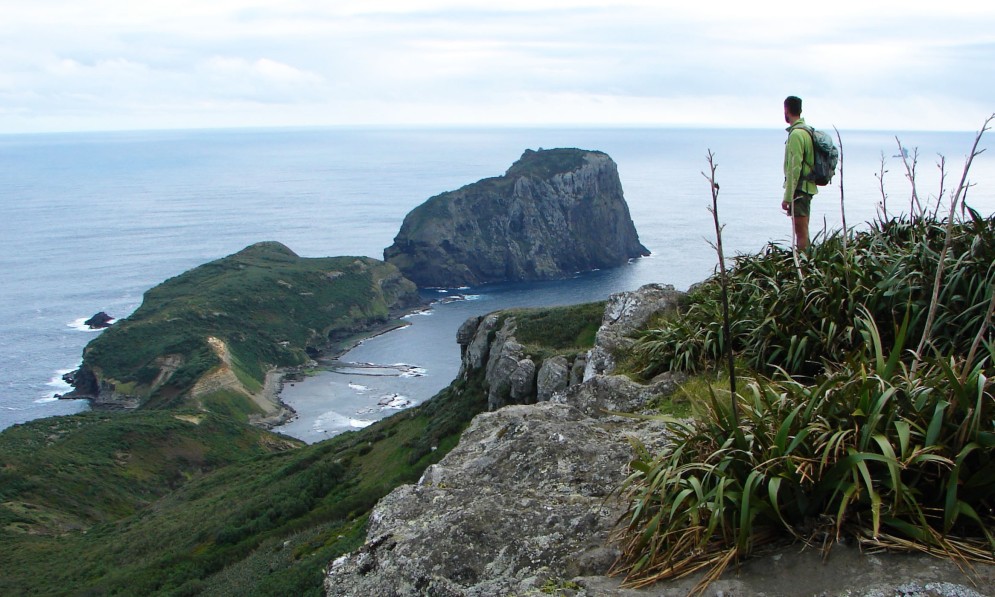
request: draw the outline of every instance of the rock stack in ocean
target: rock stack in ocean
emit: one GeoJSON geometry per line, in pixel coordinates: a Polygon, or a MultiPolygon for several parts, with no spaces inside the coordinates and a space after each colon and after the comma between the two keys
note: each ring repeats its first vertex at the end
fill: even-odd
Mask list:
{"type": "Polygon", "coordinates": [[[383,252],[386,261],[398,267],[404,275],[422,287],[454,287],[495,282],[561,279],[579,272],[622,265],[633,258],[650,254],[640,242],[623,195],[616,164],[606,153],[576,149],[527,150],[504,176],[485,179],[461,188],[432,197],[407,215],[392,245],[383,252]]]}

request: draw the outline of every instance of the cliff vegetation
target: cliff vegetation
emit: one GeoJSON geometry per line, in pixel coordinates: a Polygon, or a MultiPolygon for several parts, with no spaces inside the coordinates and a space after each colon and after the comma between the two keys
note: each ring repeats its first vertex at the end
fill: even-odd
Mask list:
{"type": "Polygon", "coordinates": [[[138,310],[103,332],[85,348],[81,369],[74,375],[75,396],[90,397],[97,406],[136,408],[171,408],[187,406],[224,413],[246,420],[274,416],[273,387],[267,387],[267,375],[275,368],[301,365],[337,340],[387,324],[392,314],[419,301],[416,288],[392,266],[365,257],[300,258],[281,243],[257,243],[238,253],[194,268],[147,291],[138,310]]]}

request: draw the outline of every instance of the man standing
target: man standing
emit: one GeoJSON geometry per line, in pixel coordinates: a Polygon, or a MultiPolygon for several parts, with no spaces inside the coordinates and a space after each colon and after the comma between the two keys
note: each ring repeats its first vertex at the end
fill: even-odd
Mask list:
{"type": "Polygon", "coordinates": [[[784,100],[784,120],[789,124],[784,157],[784,194],[781,206],[793,221],[793,229],[795,246],[800,252],[809,246],[809,221],[812,196],[817,193],[817,187],[808,177],[814,167],[814,151],[812,138],[802,117],[802,99],[791,95],[784,100]]]}

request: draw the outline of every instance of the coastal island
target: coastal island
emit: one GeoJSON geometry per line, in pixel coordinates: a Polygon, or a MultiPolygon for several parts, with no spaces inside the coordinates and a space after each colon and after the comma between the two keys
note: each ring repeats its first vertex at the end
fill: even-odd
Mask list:
{"type": "Polygon", "coordinates": [[[640,242],[626,203],[615,162],[604,152],[564,148],[533,151],[528,149],[502,176],[487,179],[430,198],[407,215],[392,245],[384,250],[384,258],[421,287],[456,287],[488,283],[559,279],[571,277],[578,272],[621,266],[631,259],[650,254],[640,242]]]}

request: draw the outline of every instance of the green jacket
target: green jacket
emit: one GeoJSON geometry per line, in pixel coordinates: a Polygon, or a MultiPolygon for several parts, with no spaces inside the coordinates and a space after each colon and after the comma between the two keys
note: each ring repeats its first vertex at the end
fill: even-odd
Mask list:
{"type": "Polygon", "coordinates": [[[811,195],[815,195],[818,191],[818,187],[813,182],[804,179],[811,171],[814,166],[814,151],[812,138],[805,129],[806,125],[804,118],[800,118],[793,125],[787,128],[788,137],[785,143],[784,166],[784,193],[783,200],[789,202],[793,201],[795,190],[799,189],[811,195]]]}

